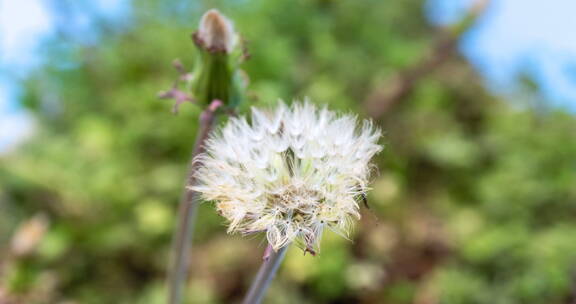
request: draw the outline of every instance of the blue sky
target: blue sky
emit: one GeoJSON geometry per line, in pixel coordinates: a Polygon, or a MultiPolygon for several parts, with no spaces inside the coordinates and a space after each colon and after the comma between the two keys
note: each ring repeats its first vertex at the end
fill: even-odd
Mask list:
{"type": "MultiPolygon", "coordinates": [[[[19,81],[25,77],[32,69],[40,64],[45,60],[39,47],[44,39],[54,35],[58,20],[51,14],[53,7],[47,6],[62,0],[51,1],[43,0],[0,0],[0,154],[8,152],[18,143],[34,132],[34,120],[19,105],[18,101],[20,92],[19,81]]],[[[87,1],[69,2],[83,8],[85,12],[87,7],[92,13],[101,17],[112,19],[124,18],[128,15],[129,2],[125,0],[95,0],[87,2],[87,1]]],[[[97,40],[97,35],[92,29],[92,21],[90,15],[80,13],[67,16],[65,28],[73,30],[79,40],[87,43],[97,40]]]]}
{"type": "MultiPolygon", "coordinates": [[[[491,0],[486,12],[475,27],[467,33],[461,43],[461,51],[484,77],[487,85],[494,92],[505,96],[514,94],[516,87],[515,81],[519,73],[529,73],[536,81],[540,87],[542,96],[556,106],[576,112],[576,0],[491,0]]],[[[440,24],[453,22],[474,0],[429,0],[428,5],[428,15],[432,21],[440,24]]]]}
{"type": "MultiPolygon", "coordinates": [[[[517,86],[516,79],[519,73],[530,73],[540,86],[542,96],[556,106],[576,112],[576,16],[576,0],[491,0],[486,13],[474,28],[465,35],[460,46],[462,52],[485,79],[486,86],[496,94],[504,96],[515,96],[517,86]]],[[[33,132],[34,128],[33,119],[18,106],[18,81],[43,60],[38,48],[41,41],[53,34],[56,22],[45,3],[51,3],[45,0],[0,0],[0,153],[9,151],[17,143],[33,132]]],[[[474,0],[428,0],[426,13],[431,21],[438,24],[448,24],[458,19],[474,0]]],[[[124,18],[128,12],[129,0],[94,0],[89,2],[90,8],[106,18],[124,18]]],[[[90,16],[80,15],[71,20],[73,27],[85,37],[95,38],[90,32],[90,16]]]]}
{"type": "Polygon", "coordinates": [[[47,11],[39,5],[39,1],[27,0],[18,1],[0,0],[0,152],[4,151],[15,145],[19,140],[32,133],[33,127],[33,121],[30,116],[20,109],[17,102],[18,90],[17,83],[18,79],[24,76],[27,70],[38,63],[39,56],[35,53],[39,38],[49,34],[51,23],[50,17],[47,11]]]}

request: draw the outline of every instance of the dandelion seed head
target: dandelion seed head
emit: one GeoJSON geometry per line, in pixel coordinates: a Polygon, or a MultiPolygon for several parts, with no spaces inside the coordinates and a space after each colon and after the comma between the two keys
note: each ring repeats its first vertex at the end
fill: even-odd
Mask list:
{"type": "Polygon", "coordinates": [[[206,144],[206,152],[194,160],[202,163],[196,173],[197,184],[189,188],[201,193],[205,200],[216,202],[216,208],[229,222],[228,231],[246,234],[265,231],[269,244],[276,250],[294,241],[306,251],[316,252],[323,229],[327,228],[347,238],[354,218],[360,218],[358,202],[368,189],[371,157],[383,148],[377,143],[382,133],[367,120],[358,125],[358,119],[351,115],[339,115],[325,108],[318,108],[309,102],[295,103],[289,107],[281,103],[273,112],[253,108],[250,122],[244,117],[231,118],[223,128],[213,134],[206,144]]]}

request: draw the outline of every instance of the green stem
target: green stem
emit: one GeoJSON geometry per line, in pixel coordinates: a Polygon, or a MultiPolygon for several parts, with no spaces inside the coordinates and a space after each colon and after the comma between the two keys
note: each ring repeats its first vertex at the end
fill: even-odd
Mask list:
{"type": "Polygon", "coordinates": [[[272,250],[271,247],[267,248],[267,252],[270,251],[270,254],[265,257],[256,277],[252,284],[248,293],[243,302],[243,304],[260,304],[268,288],[285,256],[288,246],[288,244],[277,251],[272,250]]]}
{"type": "Polygon", "coordinates": [[[182,302],[182,291],[184,283],[187,281],[191,246],[191,242],[198,206],[198,192],[187,190],[187,186],[195,184],[195,180],[194,173],[200,164],[199,162],[192,162],[196,156],[204,152],[204,144],[216,122],[216,111],[223,103],[219,100],[214,100],[201,115],[200,121],[200,125],[191,157],[191,162],[188,170],[187,177],[180,203],[179,212],[178,225],[176,229],[173,243],[171,264],[169,269],[168,284],[169,293],[168,304],[178,304],[182,302]]]}

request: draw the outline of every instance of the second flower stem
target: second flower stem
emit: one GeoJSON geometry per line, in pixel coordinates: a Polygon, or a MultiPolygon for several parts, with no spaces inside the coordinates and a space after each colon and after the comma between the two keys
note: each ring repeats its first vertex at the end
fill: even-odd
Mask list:
{"type": "Polygon", "coordinates": [[[243,304],[260,304],[268,288],[285,256],[288,246],[288,244],[277,251],[272,250],[269,246],[263,262],[252,284],[248,293],[243,302],[243,304]]]}

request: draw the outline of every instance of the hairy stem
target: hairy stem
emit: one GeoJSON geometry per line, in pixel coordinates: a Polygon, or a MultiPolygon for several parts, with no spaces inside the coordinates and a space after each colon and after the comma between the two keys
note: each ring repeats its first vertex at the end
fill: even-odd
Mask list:
{"type": "Polygon", "coordinates": [[[257,304],[261,303],[263,297],[268,288],[285,256],[288,246],[288,244],[277,251],[275,251],[268,247],[265,254],[264,260],[252,284],[248,293],[243,302],[243,304],[257,304]]]}
{"type": "Polygon", "coordinates": [[[199,123],[200,125],[191,157],[191,162],[188,171],[186,180],[182,194],[178,214],[178,221],[173,242],[171,262],[169,270],[168,284],[169,292],[168,304],[178,304],[182,302],[182,292],[183,286],[187,279],[192,236],[199,203],[198,200],[198,193],[187,189],[187,186],[195,184],[195,180],[194,173],[200,164],[193,161],[196,156],[204,152],[204,144],[215,124],[216,120],[216,111],[223,103],[219,100],[214,100],[201,115],[199,123]]]}

